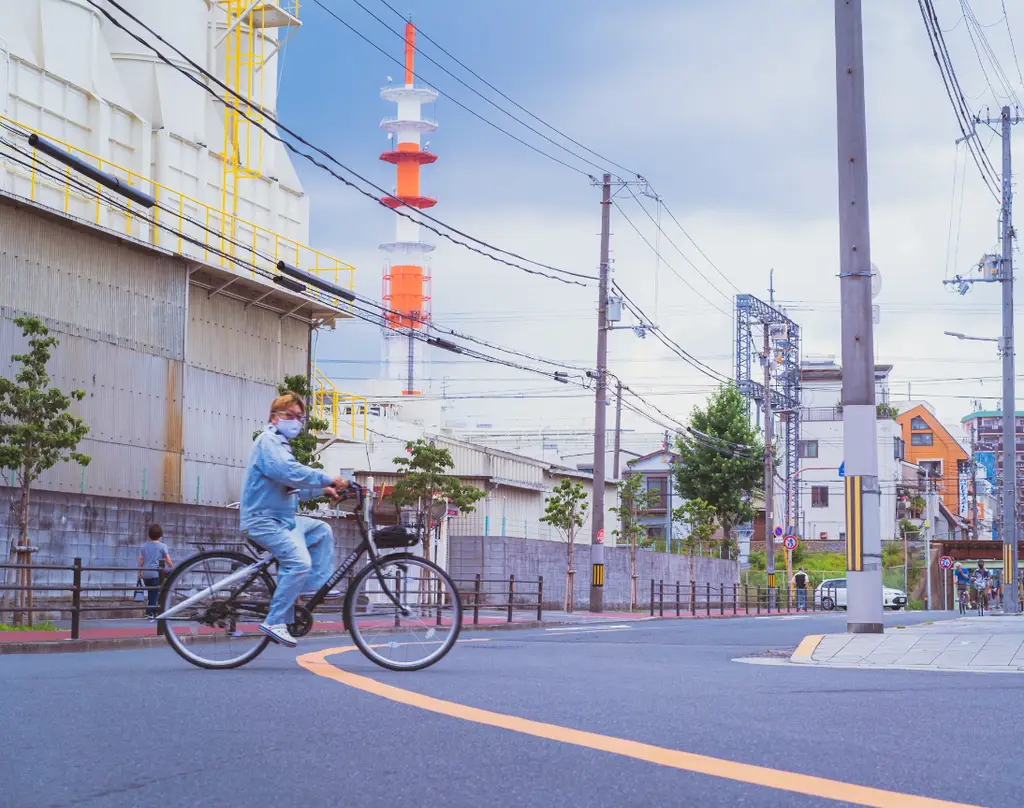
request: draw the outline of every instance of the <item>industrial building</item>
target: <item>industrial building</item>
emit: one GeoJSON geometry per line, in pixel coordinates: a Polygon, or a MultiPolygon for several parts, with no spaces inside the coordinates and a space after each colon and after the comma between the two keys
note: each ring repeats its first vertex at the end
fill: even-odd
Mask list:
{"type": "MultiPolygon", "coordinates": [[[[278,49],[302,24],[294,0],[254,4],[233,0],[122,0],[135,21],[110,8],[114,22],[82,0],[30,0],[0,5],[0,124],[0,374],[11,375],[10,356],[24,347],[15,316],[39,316],[61,341],[48,368],[56,387],[85,390],[86,397],[74,407],[91,429],[80,449],[93,459],[88,468],[61,464],[38,481],[38,487],[64,492],[215,505],[236,501],[252,433],[266,422],[268,404],[286,374],[310,374],[310,330],[348,318],[343,301],[291,291],[273,282],[279,260],[352,288],[353,266],[308,246],[308,202],[285,148],[259,128],[276,109],[278,49]],[[83,176],[33,145],[32,134],[53,147],[156,202],[149,208],[83,176]],[[181,51],[175,54],[146,31],[147,25],[181,51]],[[171,63],[167,64],[147,45],[157,45],[171,63]]],[[[342,439],[362,439],[356,423],[366,403],[318,379],[315,404],[342,439]]]]}

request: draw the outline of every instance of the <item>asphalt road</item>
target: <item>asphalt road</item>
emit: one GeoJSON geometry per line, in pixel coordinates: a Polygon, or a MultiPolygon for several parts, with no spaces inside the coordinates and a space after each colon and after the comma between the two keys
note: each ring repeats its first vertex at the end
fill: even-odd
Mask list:
{"type": "MultiPolygon", "coordinates": [[[[327,658],[337,668],[422,695],[542,723],[542,737],[403,704],[301,668],[297,655],[349,644],[342,638],[303,643],[297,652],[274,647],[239,671],[209,672],[190,667],[169,649],[0,657],[0,807],[15,808],[158,806],[344,806],[443,805],[447,808],[579,806],[813,806],[845,803],[785,789],[798,774],[969,804],[1016,807],[1024,802],[1024,756],[1009,754],[1008,722],[1024,714],[1024,680],[1017,675],[843,670],[748,665],[732,658],[794,647],[805,634],[844,630],[844,615],[631,623],[626,629],[473,633],[435,668],[398,675],[377,668],[354,651],[327,658]],[[560,727],[779,770],[765,775],[775,787],[753,784],[734,767],[721,778],[559,739],[560,727]]],[[[926,618],[920,614],[886,615],[893,627],[926,618]]],[[[898,795],[878,804],[906,804],[898,795]]]]}

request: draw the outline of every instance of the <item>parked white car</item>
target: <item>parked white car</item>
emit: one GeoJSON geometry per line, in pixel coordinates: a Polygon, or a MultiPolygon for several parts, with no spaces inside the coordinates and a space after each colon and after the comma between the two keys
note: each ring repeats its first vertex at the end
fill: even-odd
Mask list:
{"type": "MultiPolygon", "coordinates": [[[[815,590],[815,601],[823,610],[847,609],[847,579],[843,578],[825,579],[815,590]]],[[[907,606],[908,598],[904,591],[883,586],[883,608],[898,610],[907,606]]]]}

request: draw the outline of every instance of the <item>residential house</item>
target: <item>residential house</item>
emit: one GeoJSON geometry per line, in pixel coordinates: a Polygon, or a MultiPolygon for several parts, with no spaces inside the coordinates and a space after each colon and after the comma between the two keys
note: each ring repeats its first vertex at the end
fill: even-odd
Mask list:
{"type": "Polygon", "coordinates": [[[902,430],[906,459],[927,471],[930,481],[935,484],[947,510],[953,514],[967,514],[968,507],[966,487],[961,493],[960,479],[966,479],[970,463],[969,455],[954,436],[940,423],[931,408],[925,404],[919,404],[899,414],[896,419],[902,430]]]}
{"type": "MultiPolygon", "coordinates": [[[[797,489],[800,500],[800,523],[798,532],[806,541],[845,539],[844,430],[841,396],[843,371],[833,360],[804,362],[801,368],[801,433],[798,451],[797,489]]],[[[895,411],[889,404],[889,377],[893,365],[876,365],[874,374],[877,407],[876,436],[880,489],[881,531],[883,540],[897,536],[896,504],[898,484],[902,481],[901,463],[904,457],[902,432],[894,417],[895,411]]],[[[780,525],[786,514],[777,512],[774,520],[780,525]]],[[[776,503],[781,504],[784,498],[777,492],[776,503]]]]}
{"type": "Polygon", "coordinates": [[[663,448],[659,450],[631,460],[627,464],[628,473],[637,473],[643,477],[643,487],[651,497],[648,510],[643,513],[640,520],[646,527],[648,538],[663,546],[667,537],[673,541],[685,537],[686,533],[682,525],[673,523],[671,511],[682,503],[674,493],[672,478],[672,466],[678,462],[679,455],[667,449],[663,448]]]}

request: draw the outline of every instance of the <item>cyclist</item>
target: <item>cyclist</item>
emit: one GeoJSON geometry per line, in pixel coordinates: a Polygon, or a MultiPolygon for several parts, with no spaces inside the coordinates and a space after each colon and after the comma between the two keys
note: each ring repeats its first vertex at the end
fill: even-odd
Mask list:
{"type": "Polygon", "coordinates": [[[973,581],[973,585],[976,592],[976,603],[983,612],[988,608],[988,594],[987,590],[989,581],[989,572],[985,568],[984,561],[979,560],[976,569],[972,572],[973,581]]]}
{"type": "Polygon", "coordinates": [[[963,567],[961,562],[957,560],[954,570],[954,579],[956,584],[957,596],[960,607],[960,613],[966,613],[967,588],[970,580],[970,575],[963,567]]]}
{"type": "MultiPolygon", "coordinates": [[[[298,645],[286,626],[294,620],[294,604],[299,596],[312,596],[333,572],[333,534],[329,526],[320,521],[296,514],[299,502],[325,495],[338,499],[349,484],[347,480],[301,464],[295,460],[290,443],[303,429],[305,418],[305,404],[299,394],[287,392],[272,401],[268,426],[256,439],[249,458],[240,499],[241,530],[247,537],[273,554],[279,565],[276,588],[266,618],[258,629],[277,643],[290,647],[298,645]]],[[[327,597],[340,597],[342,593],[332,592],[327,597]]]]}

